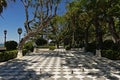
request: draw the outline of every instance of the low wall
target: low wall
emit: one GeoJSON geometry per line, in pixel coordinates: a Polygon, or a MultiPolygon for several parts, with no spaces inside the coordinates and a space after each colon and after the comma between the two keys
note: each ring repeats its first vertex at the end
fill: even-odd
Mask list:
{"type": "MultiPolygon", "coordinates": [[[[51,51],[51,50],[48,49],[50,48],[36,48],[35,47],[34,52],[40,52],[47,51],[51,51]]],[[[54,51],[59,51],[63,52],[67,50],[64,49],[56,49],[52,51],[54,51]]]]}
{"type": "Polygon", "coordinates": [[[49,48],[34,48],[34,52],[40,52],[45,51],[49,51],[49,48]]]}
{"type": "Polygon", "coordinates": [[[0,51],[3,51],[7,49],[4,47],[0,47],[0,51]]]}
{"type": "Polygon", "coordinates": [[[49,51],[49,49],[47,48],[42,48],[38,49],[38,51],[49,51]]]}

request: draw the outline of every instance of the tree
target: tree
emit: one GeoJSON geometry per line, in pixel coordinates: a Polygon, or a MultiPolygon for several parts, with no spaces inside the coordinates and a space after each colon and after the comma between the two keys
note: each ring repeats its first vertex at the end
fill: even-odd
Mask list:
{"type": "Polygon", "coordinates": [[[47,44],[47,40],[43,39],[44,38],[41,37],[37,38],[35,42],[37,45],[38,46],[42,46],[47,44]]]}
{"type": "Polygon", "coordinates": [[[5,41],[5,46],[7,50],[13,50],[17,49],[17,45],[18,45],[16,41],[7,41],[6,43],[5,41]]]}
{"type": "MultiPolygon", "coordinates": [[[[87,13],[89,12],[82,12],[79,17],[80,21],[80,26],[84,27],[82,28],[84,31],[84,41],[85,53],[87,50],[89,41],[88,40],[91,33],[89,31],[92,24],[91,23],[92,19],[91,21],[91,16],[87,13]]],[[[93,34],[92,37],[90,37],[92,40],[93,34]]]]}
{"type": "Polygon", "coordinates": [[[0,0],[0,13],[2,13],[4,8],[8,7],[7,6],[7,4],[6,0],[0,0]]]}
{"type": "Polygon", "coordinates": [[[33,37],[41,32],[42,29],[47,26],[51,19],[55,16],[57,11],[58,5],[59,4],[61,0],[21,0],[21,1],[23,4],[25,10],[26,18],[24,25],[25,28],[27,33],[25,37],[21,40],[20,44],[20,48],[22,51],[23,44],[31,37],[33,37]],[[30,8],[32,8],[33,12],[33,19],[30,20],[29,16],[31,15],[29,15],[30,11],[29,12],[30,8]],[[37,24],[36,28],[33,29],[31,28],[34,23],[38,23],[37,24]]]}
{"type": "Polygon", "coordinates": [[[88,46],[90,50],[90,47],[87,45],[92,43],[93,43],[92,46],[96,46],[92,48],[94,48],[94,51],[96,47],[96,52],[98,52],[97,56],[101,56],[101,50],[103,49],[104,45],[103,46],[103,41],[107,39],[111,39],[108,37],[110,36],[114,38],[114,42],[117,43],[117,46],[114,47],[117,48],[119,51],[120,46],[118,46],[120,42],[120,15],[120,0],[86,0],[72,0],[67,6],[67,11],[65,15],[63,16],[66,18],[65,27],[64,25],[64,30],[62,30],[62,34],[65,35],[61,37],[63,37],[63,41],[68,45],[73,46],[75,46],[71,44],[79,44],[78,40],[79,41],[81,41],[81,39],[85,41],[85,45],[86,49],[87,47],[88,46]],[[79,36],[82,35],[82,37],[79,36]]]}
{"type": "MultiPolygon", "coordinates": [[[[69,34],[65,37],[68,38],[68,37],[72,40],[68,42],[70,42],[69,46],[70,45],[72,47],[76,47],[77,43],[78,45],[80,41],[79,40],[81,37],[80,38],[81,34],[78,34],[82,32],[80,29],[79,24],[79,15],[81,11],[80,11],[78,6],[80,5],[76,2],[74,1],[72,2],[70,2],[67,6],[67,8],[68,10],[64,16],[66,20],[66,24],[65,22],[66,25],[65,25],[69,31],[67,31],[68,33],[69,34]],[[70,35],[72,36],[67,36],[70,35]]],[[[66,40],[68,39],[63,38],[66,40]]]]}
{"type": "MultiPolygon", "coordinates": [[[[10,1],[8,0],[0,0],[0,15],[3,11],[5,7],[6,9],[7,5],[7,1],[10,1]]],[[[9,0],[14,2],[16,1],[14,0],[9,0]]]]}
{"type": "Polygon", "coordinates": [[[56,16],[52,19],[50,23],[51,31],[50,30],[51,34],[49,35],[50,39],[52,39],[54,41],[56,42],[54,43],[58,46],[56,47],[59,48],[59,46],[61,38],[60,33],[62,28],[62,24],[64,20],[62,17],[57,15],[58,16],[56,16]]]}
{"type": "MultiPolygon", "coordinates": [[[[21,0],[25,8],[26,16],[26,20],[24,24],[25,24],[25,28],[27,32],[27,34],[24,39],[30,38],[27,36],[34,36],[34,35],[39,33],[43,28],[44,27],[48,24],[51,19],[56,15],[56,11],[58,6],[59,0],[53,0],[55,1],[51,0],[44,1],[42,0],[35,0],[37,1],[29,0],[21,0]],[[29,9],[32,5],[32,8],[34,8],[34,14],[32,15],[34,15],[32,20],[29,20],[29,9]],[[37,23],[40,25],[37,25],[37,28],[33,30],[31,29],[30,24],[34,23],[34,21],[35,23],[37,19],[37,23]]],[[[22,40],[23,42],[27,40],[22,40]]],[[[22,45],[22,42],[21,43],[22,45]]]]}

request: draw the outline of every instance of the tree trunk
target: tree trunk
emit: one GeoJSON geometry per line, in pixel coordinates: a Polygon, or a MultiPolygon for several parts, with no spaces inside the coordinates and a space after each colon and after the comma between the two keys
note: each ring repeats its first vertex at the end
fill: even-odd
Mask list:
{"type": "Polygon", "coordinates": [[[36,36],[34,35],[38,34],[38,32],[31,32],[27,33],[27,35],[23,38],[22,38],[20,42],[19,47],[17,58],[19,58],[23,56],[22,53],[23,46],[26,41],[31,37],[36,36]]]}
{"type": "Polygon", "coordinates": [[[54,15],[55,16],[50,16],[47,20],[41,23],[40,24],[37,29],[29,31],[25,37],[21,39],[23,40],[20,41],[19,48],[21,51],[22,53],[22,49],[24,44],[30,37],[34,37],[36,35],[40,33],[44,26],[45,27],[46,27],[52,18],[56,16],[54,15]]]}
{"type": "Polygon", "coordinates": [[[25,9],[25,12],[26,20],[24,24],[24,26],[26,30],[27,34],[21,41],[19,45],[19,49],[22,56],[22,49],[25,42],[31,37],[33,37],[39,33],[40,33],[44,26],[45,28],[47,24],[48,26],[48,24],[52,18],[56,16],[56,14],[59,2],[55,2],[57,1],[54,2],[53,0],[52,1],[50,0],[46,1],[40,0],[36,0],[35,3],[37,5],[34,6],[35,10],[33,9],[34,10],[33,13],[34,13],[30,21],[29,19],[29,15],[30,17],[29,12],[29,8],[34,8],[30,6],[33,4],[32,3],[32,1],[30,0],[21,0],[21,2],[22,2],[25,9]],[[33,22],[35,19],[37,23],[38,21],[39,25],[38,24],[37,28],[33,29],[30,28],[30,23],[34,23],[33,22]],[[43,3],[46,2],[48,3],[43,3]],[[45,12],[47,13],[44,13],[45,12]],[[40,15],[37,15],[38,14],[40,15]]]}
{"type": "Polygon", "coordinates": [[[75,32],[73,30],[72,37],[72,48],[76,47],[75,46],[75,32]]]}
{"type": "Polygon", "coordinates": [[[23,45],[29,38],[34,36],[35,34],[35,32],[30,32],[23,38],[22,39],[20,42],[20,49],[24,48],[23,47],[23,45]]]}
{"type": "Polygon", "coordinates": [[[98,18],[96,18],[95,21],[95,25],[96,37],[96,55],[97,57],[101,57],[101,51],[103,42],[102,35],[102,31],[98,21],[98,18]]]}
{"type": "MultiPolygon", "coordinates": [[[[114,19],[111,17],[110,16],[109,23],[109,30],[113,37],[115,41],[116,44],[117,42],[117,45],[120,45],[120,38],[119,34],[117,34],[115,27],[114,19]]],[[[119,51],[120,47],[120,46],[117,47],[119,51]]]]}
{"type": "Polygon", "coordinates": [[[85,49],[85,53],[87,51],[88,45],[88,31],[89,27],[86,27],[85,30],[85,45],[84,43],[85,49]]]}
{"type": "Polygon", "coordinates": [[[57,47],[59,50],[59,41],[57,41],[57,47]]]}
{"type": "Polygon", "coordinates": [[[22,54],[22,50],[20,48],[18,51],[17,58],[21,58],[23,55],[22,54]]]}
{"type": "Polygon", "coordinates": [[[120,38],[115,29],[114,20],[112,17],[109,19],[109,30],[112,35],[114,38],[116,43],[119,43],[120,39],[120,38]]]}
{"type": "Polygon", "coordinates": [[[102,49],[103,40],[102,37],[102,33],[100,27],[96,26],[96,36],[97,46],[96,44],[97,48],[98,49],[102,49]]]}

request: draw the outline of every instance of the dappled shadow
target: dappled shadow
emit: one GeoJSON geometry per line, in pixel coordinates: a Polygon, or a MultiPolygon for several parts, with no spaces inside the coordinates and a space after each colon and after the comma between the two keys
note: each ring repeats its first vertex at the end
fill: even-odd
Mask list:
{"type": "Polygon", "coordinates": [[[119,77],[115,75],[120,75],[120,65],[120,61],[114,61],[104,58],[99,58],[95,56],[92,56],[88,54],[82,53],[84,52],[78,52],[80,53],[76,52],[72,52],[71,54],[75,56],[67,56],[65,60],[66,62],[63,64],[70,67],[71,68],[80,68],[80,69],[84,68],[85,70],[89,70],[87,74],[88,75],[95,76],[99,77],[104,76],[109,79],[112,80],[119,80],[120,78],[120,76],[119,77]]]}
{"type": "MultiPolygon", "coordinates": [[[[120,61],[115,61],[109,60],[105,58],[98,58],[92,55],[86,54],[84,52],[66,51],[68,52],[52,51],[50,52],[43,52],[30,54],[26,56],[19,60],[20,59],[16,59],[3,63],[4,64],[0,64],[0,80],[41,80],[42,78],[46,79],[50,78],[52,80],[54,75],[49,72],[45,72],[43,68],[43,72],[41,72],[40,68],[42,67],[38,66],[39,64],[40,66],[41,62],[47,59],[51,59],[53,57],[61,57],[58,59],[61,59],[61,67],[64,68],[67,66],[73,70],[73,71],[77,68],[81,69],[84,76],[89,76],[87,75],[100,78],[98,77],[104,76],[109,79],[112,80],[119,80],[119,77],[115,75],[120,75],[120,61]],[[39,60],[39,58],[42,58],[43,56],[43,59],[39,60]],[[37,57],[36,59],[36,56],[40,56],[41,57],[37,57]],[[33,56],[35,59],[36,60],[33,60],[33,56]],[[31,59],[26,59],[26,58],[30,58],[31,59]],[[50,57],[52,57],[51,58],[47,58],[50,57]],[[35,64],[37,65],[34,65],[35,64]]],[[[74,71],[73,74],[74,76],[74,71]]]]}
{"type": "Polygon", "coordinates": [[[15,59],[13,60],[1,63],[0,64],[0,80],[40,80],[41,78],[50,77],[54,75],[50,73],[40,73],[40,71],[36,72],[34,69],[34,67],[32,68],[26,68],[28,67],[32,67],[32,64],[28,64],[30,63],[29,60],[23,60],[15,59]],[[40,74],[37,74],[38,73],[40,74]]]}
{"type": "Polygon", "coordinates": [[[45,51],[37,53],[26,55],[29,56],[37,56],[50,57],[61,57],[61,58],[65,57],[66,52],[65,54],[65,52],[55,51],[48,51],[44,52],[45,51]]]}

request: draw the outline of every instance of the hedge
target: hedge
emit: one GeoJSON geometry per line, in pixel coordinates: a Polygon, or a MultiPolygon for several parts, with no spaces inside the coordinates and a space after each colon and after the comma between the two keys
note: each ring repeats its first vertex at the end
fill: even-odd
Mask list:
{"type": "Polygon", "coordinates": [[[120,52],[119,51],[109,50],[102,50],[102,55],[101,53],[102,57],[105,57],[112,60],[120,60],[120,52]]]}
{"type": "Polygon", "coordinates": [[[71,48],[68,44],[65,48],[66,50],[70,50],[71,48]]]}
{"type": "Polygon", "coordinates": [[[9,41],[5,42],[6,51],[7,50],[16,50],[18,45],[16,41],[9,41]]]}
{"type": "Polygon", "coordinates": [[[23,49],[22,51],[22,55],[25,56],[29,51],[27,49],[23,49]]]}
{"type": "Polygon", "coordinates": [[[38,46],[42,46],[47,44],[48,43],[47,40],[43,39],[45,38],[40,37],[38,38],[37,39],[35,42],[37,45],[38,46]]]}
{"type": "Polygon", "coordinates": [[[33,52],[34,47],[33,46],[33,42],[31,41],[29,41],[25,43],[23,49],[26,49],[28,51],[33,52]]]}
{"type": "Polygon", "coordinates": [[[7,61],[11,59],[13,59],[17,57],[17,55],[18,51],[16,50],[12,51],[10,51],[0,52],[0,62],[7,61]]]}
{"type": "Polygon", "coordinates": [[[49,50],[54,50],[55,48],[55,46],[49,46],[49,50]]]}
{"type": "Polygon", "coordinates": [[[89,43],[86,49],[89,53],[90,52],[94,53],[95,56],[96,50],[96,46],[97,48],[96,43],[94,40],[93,42],[89,43]]]}

